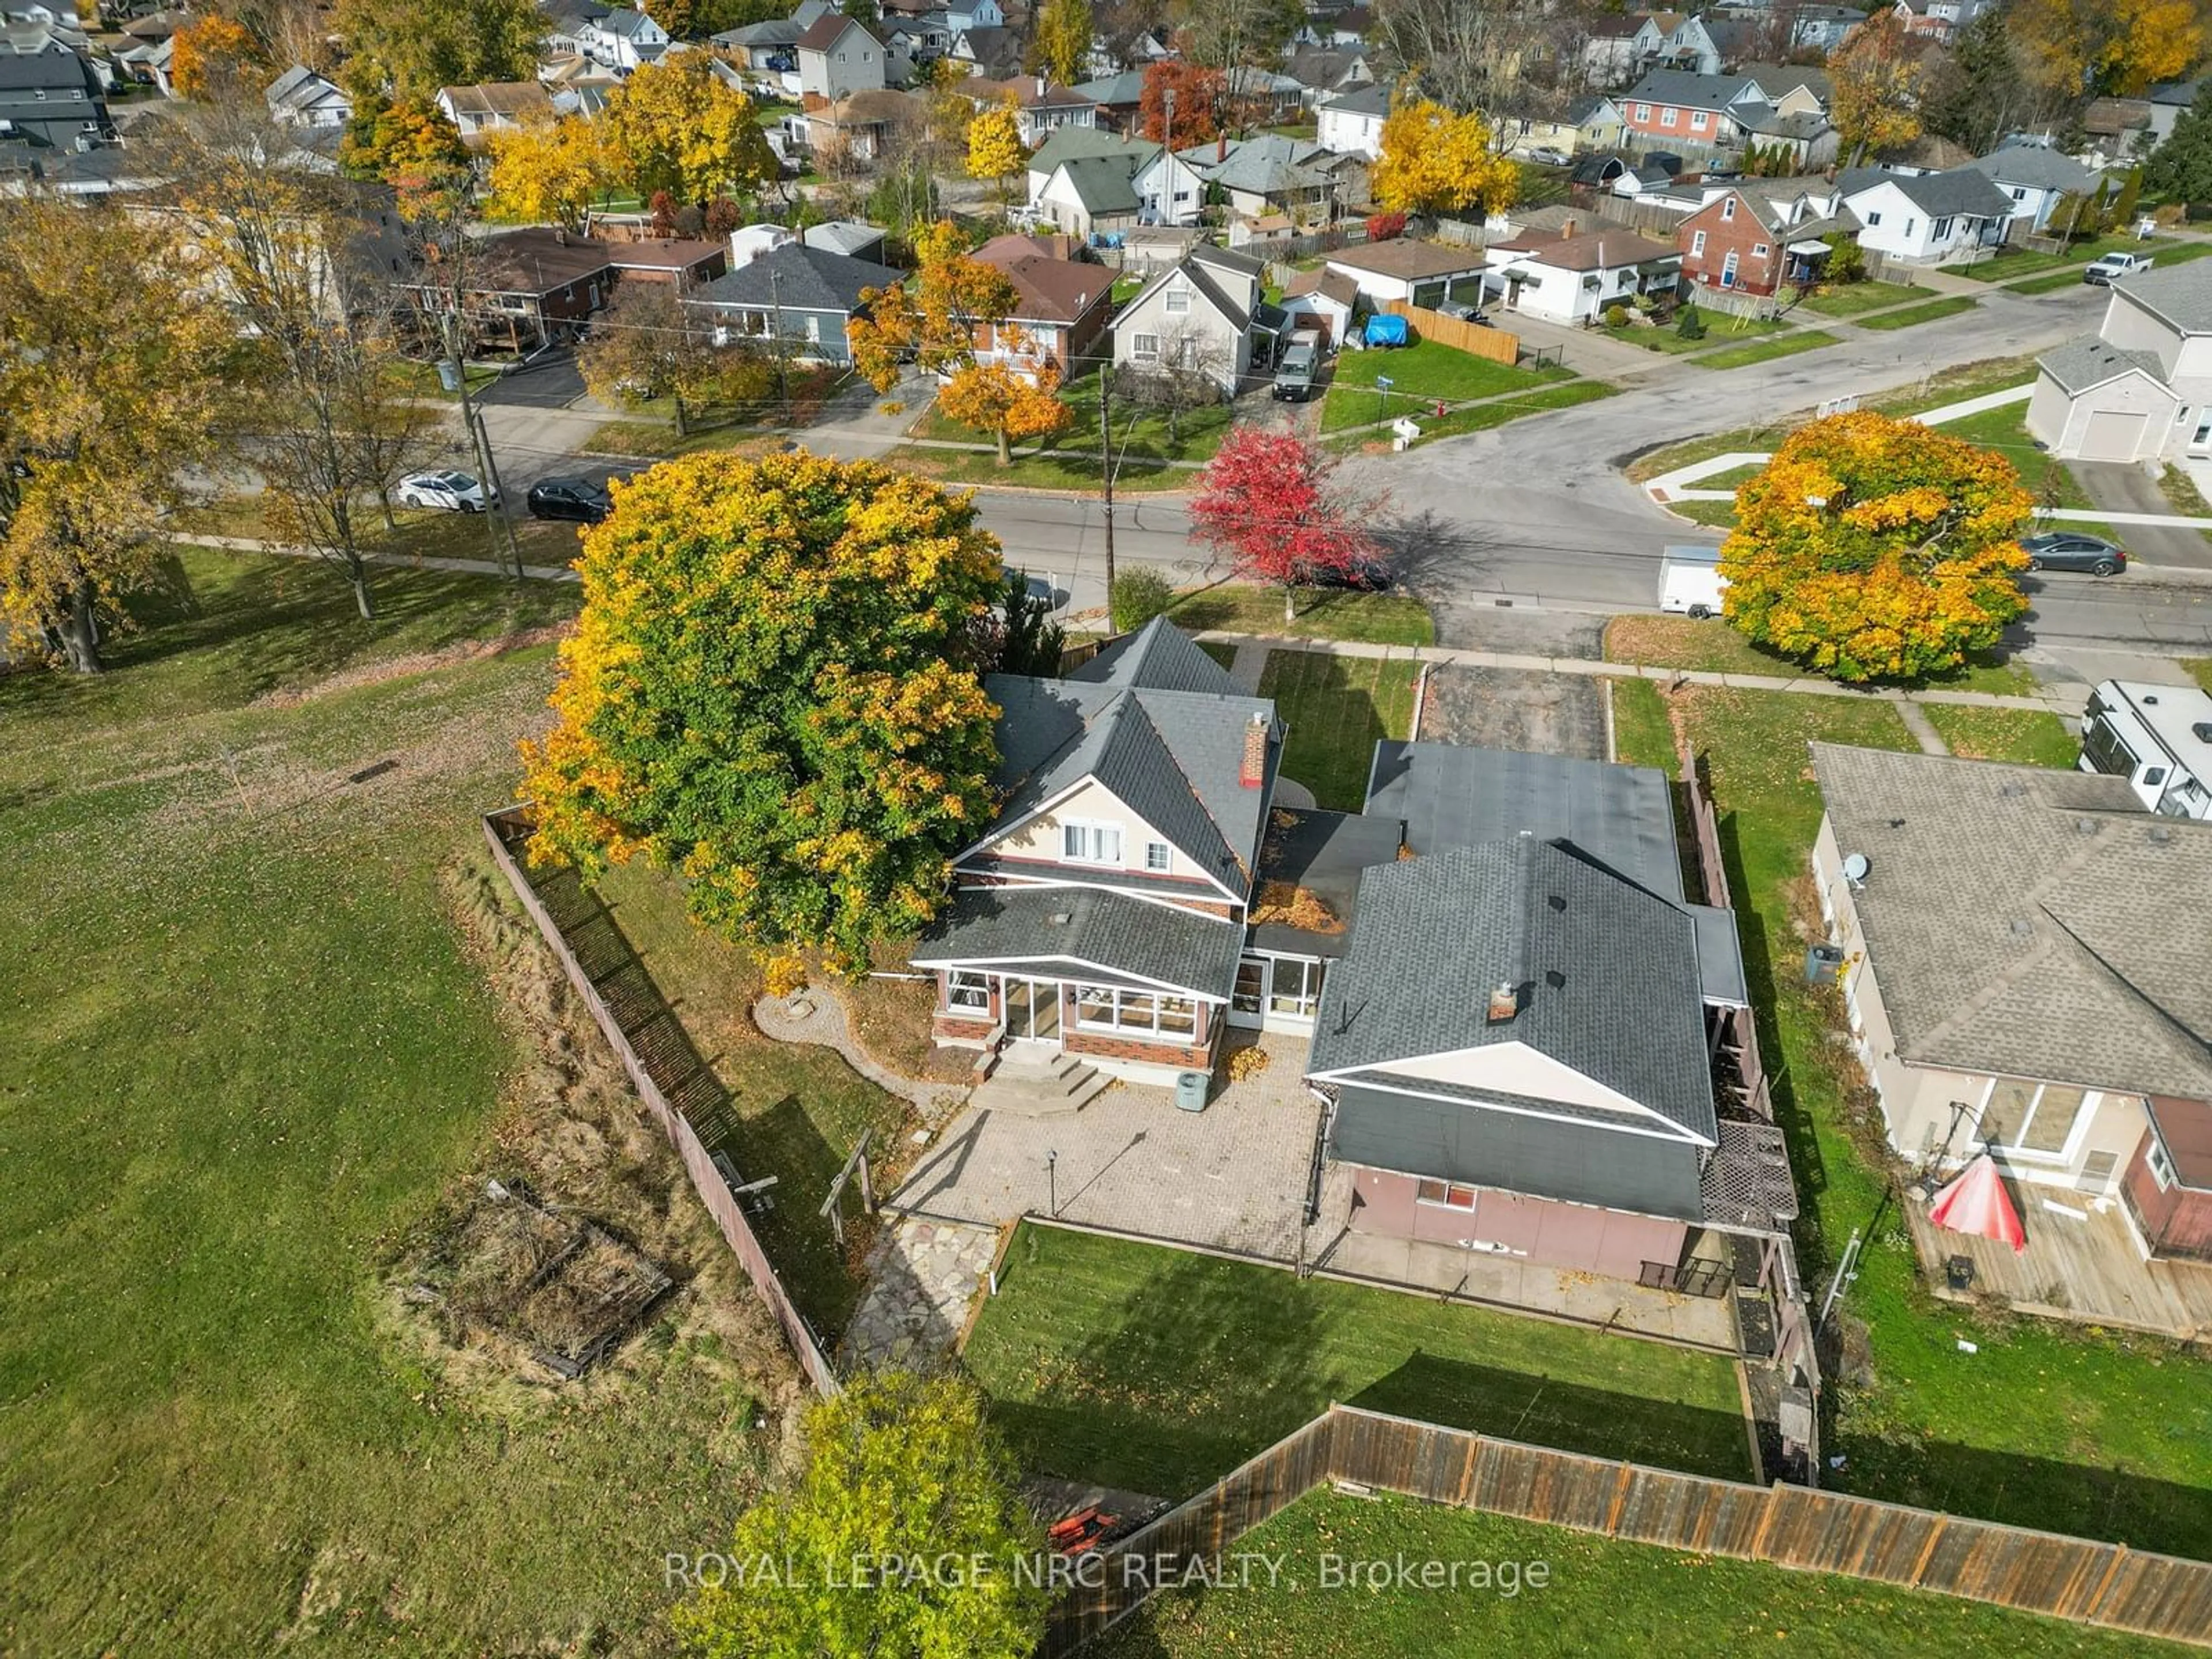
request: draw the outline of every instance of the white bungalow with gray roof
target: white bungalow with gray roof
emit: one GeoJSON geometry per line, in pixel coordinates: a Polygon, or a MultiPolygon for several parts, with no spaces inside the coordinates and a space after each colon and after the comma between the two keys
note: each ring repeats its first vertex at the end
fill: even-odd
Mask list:
{"type": "Polygon", "coordinates": [[[1139,225],[1188,226],[1197,222],[1204,204],[1204,180],[1199,169],[1154,143],[1090,128],[1066,128],[1054,134],[1030,157],[1028,165],[1029,203],[1033,211],[1056,228],[1083,237],[1139,225]]]}
{"type": "Polygon", "coordinates": [[[2144,273],[2112,284],[2099,332],[2069,342],[2042,356],[2026,416],[2029,434],[2061,459],[2129,462],[2212,455],[2212,273],[2190,263],[2144,273]]]}
{"type": "Polygon", "coordinates": [[[1391,87],[1377,82],[1321,101],[1317,112],[1317,141],[1322,148],[1334,153],[1362,155],[1371,161],[1380,158],[1382,127],[1389,113],[1393,94],[1391,87]]]}
{"type": "Polygon", "coordinates": [[[804,361],[843,365],[852,361],[846,326],[853,316],[866,314],[868,291],[900,287],[905,275],[894,269],[798,242],[787,242],[754,258],[684,297],[688,313],[709,331],[716,345],[778,344],[804,361]]]}
{"type": "Polygon", "coordinates": [[[2021,234],[2039,234],[2046,229],[2058,204],[2069,195],[2079,198],[2101,186],[2101,177],[2056,149],[2027,143],[2012,143],[1966,164],[1966,168],[1983,173],[2013,201],[2012,219],[2021,234]]]}
{"type": "MultiPolygon", "coordinates": [[[[2124,777],[1813,744],[1811,758],[1826,810],[1811,861],[1856,1046],[1892,1146],[1917,1165],[1944,1172],[1988,1150],[2023,1192],[2029,1237],[2053,1226],[2087,1245],[2093,1214],[2118,1214],[2132,1231],[2136,1258],[2212,1262],[2212,990],[2198,946],[2212,932],[2212,824],[2148,811],[2124,777]]],[[[2197,1267],[2197,1327],[2212,1329],[2212,1274],[2197,1267]]],[[[2123,1322],[2160,1324],[2148,1302],[2123,1322]]]]}
{"type": "Polygon", "coordinates": [[[2002,243],[2012,222],[2014,202],[1984,173],[1967,167],[1942,172],[1917,173],[1865,167],[1845,172],[1837,180],[1843,204],[1862,223],[1859,243],[1864,251],[1901,264],[1933,265],[1960,262],[2002,243]]]}

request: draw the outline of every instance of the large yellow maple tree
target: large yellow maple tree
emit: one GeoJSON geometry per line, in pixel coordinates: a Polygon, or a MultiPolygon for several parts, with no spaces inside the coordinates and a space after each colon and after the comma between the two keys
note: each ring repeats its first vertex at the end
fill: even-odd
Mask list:
{"type": "Polygon", "coordinates": [[[2027,605],[2015,576],[2027,562],[2018,538],[2033,517],[2034,501],[2002,456],[1919,423],[1863,411],[1812,422],[1795,431],[1736,496],[1736,526],[1721,550],[1724,616],[1749,639],[1841,680],[1914,679],[1960,668],[1969,653],[1991,647],[2027,605]]]}
{"type": "Polygon", "coordinates": [[[1480,113],[1455,114],[1440,104],[1426,100],[1398,104],[1385,119],[1381,137],[1381,155],[1372,171],[1370,183],[1376,204],[1392,210],[1430,215],[1487,211],[1512,204],[1519,188],[1519,172],[1513,161],[1493,149],[1492,130],[1480,113]]]}

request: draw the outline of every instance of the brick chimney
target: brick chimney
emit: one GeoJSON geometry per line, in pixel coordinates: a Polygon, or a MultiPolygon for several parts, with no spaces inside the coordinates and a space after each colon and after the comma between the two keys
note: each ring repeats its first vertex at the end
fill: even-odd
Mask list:
{"type": "Polygon", "coordinates": [[[1573,216],[1569,216],[1563,221],[1560,234],[1562,240],[1570,239],[1576,234],[1577,222],[1573,216]]]}
{"type": "Polygon", "coordinates": [[[1264,713],[1255,711],[1246,727],[1240,772],[1240,783],[1246,788],[1258,788],[1264,783],[1269,732],[1268,720],[1264,713]]]}

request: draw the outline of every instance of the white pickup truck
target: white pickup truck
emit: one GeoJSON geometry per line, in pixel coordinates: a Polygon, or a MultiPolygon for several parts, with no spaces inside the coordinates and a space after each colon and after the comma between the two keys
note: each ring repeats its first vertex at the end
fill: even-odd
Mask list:
{"type": "Polygon", "coordinates": [[[2153,264],[2152,256],[2114,251],[2103,255],[2089,264],[2083,270],[2082,282],[2094,285],[2110,285],[2113,281],[2141,273],[2150,269],[2153,264]]]}

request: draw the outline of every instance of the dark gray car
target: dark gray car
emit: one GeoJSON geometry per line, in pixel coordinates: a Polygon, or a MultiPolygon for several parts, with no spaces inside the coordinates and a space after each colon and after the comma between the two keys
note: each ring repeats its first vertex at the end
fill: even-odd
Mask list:
{"type": "Polygon", "coordinates": [[[2103,578],[2125,569],[2129,556],[2124,549],[2104,538],[2081,532],[2060,531],[2045,532],[2023,538],[2021,544],[2028,556],[2030,571],[2050,570],[2082,572],[2103,578]]]}

